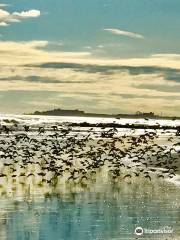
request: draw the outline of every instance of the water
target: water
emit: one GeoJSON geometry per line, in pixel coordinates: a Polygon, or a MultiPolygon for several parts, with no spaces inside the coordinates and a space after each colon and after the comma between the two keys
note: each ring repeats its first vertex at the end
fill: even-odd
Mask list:
{"type": "Polygon", "coordinates": [[[104,189],[100,188],[90,192],[88,191],[73,193],[60,194],[54,193],[44,196],[35,195],[35,196],[18,197],[6,199],[1,197],[0,202],[1,209],[0,218],[0,239],[15,240],[85,240],[96,240],[143,239],[179,239],[180,233],[180,204],[178,200],[180,199],[180,192],[178,187],[165,183],[161,182],[157,185],[151,184],[135,183],[131,184],[121,183],[117,186],[108,186],[104,189]],[[140,227],[150,229],[160,229],[166,227],[173,229],[173,234],[144,234],[138,238],[134,233],[135,227],[140,227]]]}
{"type": "MultiPolygon", "coordinates": [[[[87,187],[73,187],[71,183],[58,185],[56,188],[49,189],[45,184],[37,189],[37,184],[33,185],[32,191],[30,191],[27,179],[28,172],[25,177],[20,178],[20,182],[27,183],[26,187],[19,183],[15,192],[10,178],[1,178],[0,191],[0,240],[120,240],[143,239],[147,240],[151,239],[160,240],[175,240],[180,239],[180,201],[179,175],[177,175],[178,179],[164,179],[152,178],[152,181],[142,178],[135,178],[135,180],[128,182],[119,179],[115,182],[110,184],[109,180],[102,174],[98,176],[95,183],[87,185],[87,187]],[[159,234],[147,234],[144,230],[161,230],[165,228],[171,230],[173,233],[159,234]],[[144,234],[140,236],[134,234],[136,227],[142,227],[144,234]]],[[[67,118],[26,117],[17,116],[17,120],[22,124],[53,124],[60,121],[68,121],[67,118]]],[[[157,141],[158,145],[165,146],[169,149],[172,145],[180,140],[173,131],[162,134],[159,129],[157,141]],[[170,136],[174,136],[173,142],[166,142],[170,136]]],[[[1,144],[5,153],[9,143],[13,138],[13,135],[8,136],[2,135],[0,139],[8,141],[5,147],[3,140],[1,144]]],[[[139,135],[145,130],[138,130],[134,132],[121,129],[119,135],[130,134],[139,135]]],[[[92,122],[105,121],[114,121],[114,119],[93,119],[87,119],[92,122]]],[[[160,124],[170,124],[179,125],[178,121],[165,121],[160,124]]],[[[9,177],[8,167],[5,167],[6,173],[9,177]]],[[[73,121],[83,121],[86,119],[77,119],[73,121]]],[[[23,142],[23,146],[26,146],[27,142],[23,142]]],[[[35,137],[35,132],[30,137],[35,137]]],[[[3,122],[4,117],[0,117],[3,122]]],[[[146,120],[136,120],[140,122],[146,120]]],[[[38,139],[43,136],[38,135],[38,139]]],[[[175,146],[178,151],[179,146],[175,146]]],[[[28,166],[27,171],[31,170],[28,166]]],[[[154,123],[153,120],[148,123],[154,123]]],[[[17,145],[18,152],[19,154],[19,149],[17,145]]],[[[41,170],[37,169],[38,173],[41,170]]]]}
{"type": "Polygon", "coordinates": [[[65,122],[74,123],[78,123],[87,122],[92,124],[95,123],[110,123],[125,124],[130,123],[128,124],[133,124],[135,123],[149,125],[159,124],[162,126],[179,126],[180,124],[180,120],[178,119],[174,120],[160,119],[151,119],[147,120],[143,118],[134,119],[128,118],[119,118],[121,119],[114,118],[110,118],[90,117],[84,117],[64,116],[48,116],[28,115],[24,115],[4,114],[0,114],[0,122],[4,124],[6,121],[6,124],[8,119],[11,123],[11,121],[14,120],[21,124],[27,124],[31,125],[38,124],[61,123],[65,122]]]}

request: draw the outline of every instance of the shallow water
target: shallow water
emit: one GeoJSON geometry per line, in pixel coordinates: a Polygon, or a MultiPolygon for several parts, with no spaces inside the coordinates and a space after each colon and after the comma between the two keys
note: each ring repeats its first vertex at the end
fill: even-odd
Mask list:
{"type": "Polygon", "coordinates": [[[96,239],[100,240],[135,239],[179,239],[180,233],[180,204],[178,200],[180,199],[180,193],[179,188],[163,182],[156,185],[139,183],[130,184],[124,183],[118,186],[113,185],[103,189],[99,188],[91,192],[86,191],[77,193],[56,194],[56,193],[43,196],[32,196],[9,198],[0,198],[0,204],[1,208],[0,215],[0,239],[15,240],[85,240],[92,240],[96,239]],[[136,226],[148,229],[161,229],[168,226],[174,232],[171,234],[145,234],[139,237],[134,234],[136,226]]]}
{"type": "MultiPolygon", "coordinates": [[[[97,172],[96,177],[96,181],[88,182],[80,187],[68,181],[61,181],[55,188],[46,184],[35,184],[34,179],[27,181],[28,171],[40,172],[39,165],[32,169],[28,165],[27,169],[22,169],[13,163],[13,167],[16,169],[18,177],[15,184],[10,177],[1,177],[0,196],[0,240],[96,240],[108,240],[155,239],[159,240],[172,239],[180,239],[180,179],[170,178],[159,179],[151,173],[152,181],[141,177],[129,179],[117,178],[115,182],[110,182],[107,172],[107,166],[97,172]],[[135,234],[136,227],[142,227],[144,233],[140,236],[135,234]],[[147,231],[163,231],[164,228],[172,233],[147,233],[147,231]],[[20,171],[26,175],[20,177],[20,171]],[[170,179],[172,183],[169,183],[170,179]]],[[[179,141],[179,137],[175,135],[175,131],[168,131],[162,134],[159,129],[157,140],[150,144],[158,143],[161,147],[166,146],[166,152],[175,143],[179,141]],[[167,139],[173,135],[173,141],[168,142],[167,139]]],[[[144,130],[133,131],[125,129],[121,129],[116,135],[138,135],[143,134],[144,130]]],[[[9,141],[13,139],[13,135],[2,135],[2,146],[3,154],[7,149],[9,141]],[[6,141],[5,147],[3,141],[6,141]]],[[[47,118],[38,119],[29,119],[29,124],[40,124],[50,122],[47,118]]],[[[19,142],[16,147],[16,152],[21,153],[18,146],[30,146],[29,141],[19,142]]],[[[12,175],[10,168],[1,164],[2,170],[7,176],[12,175]]],[[[126,158],[122,160],[129,165],[132,162],[126,158]]],[[[37,135],[37,140],[41,140],[44,136],[37,135]]],[[[156,157],[157,148],[153,154],[152,159],[156,157]]],[[[35,132],[31,135],[31,131],[29,134],[31,138],[35,137],[35,132]]],[[[28,123],[28,120],[23,118],[22,123],[28,123]]],[[[179,161],[177,157],[176,164],[179,170],[179,161]]],[[[42,181],[41,177],[38,176],[35,180],[42,181]]],[[[40,149],[38,153],[43,154],[40,144],[40,149]]],[[[51,151],[47,145],[46,150],[51,151]]],[[[56,119],[52,118],[53,123],[56,119]]],[[[3,161],[7,161],[6,157],[3,161]]],[[[176,157],[175,152],[173,156],[176,157]]]]}

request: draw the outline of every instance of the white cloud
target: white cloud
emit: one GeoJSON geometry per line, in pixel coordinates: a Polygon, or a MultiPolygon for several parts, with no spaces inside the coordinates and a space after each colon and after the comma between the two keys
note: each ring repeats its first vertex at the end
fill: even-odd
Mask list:
{"type": "Polygon", "coordinates": [[[96,47],[100,48],[104,48],[104,46],[103,45],[99,45],[96,47]]]}
{"type": "Polygon", "coordinates": [[[0,53],[1,51],[0,65],[4,63],[5,64],[14,66],[17,65],[32,64],[36,63],[55,62],[65,61],[70,62],[76,62],[80,61],[88,60],[91,55],[91,53],[87,51],[78,52],[74,52],[52,51],[48,51],[44,49],[43,48],[47,46],[49,43],[48,41],[32,41],[20,42],[4,41],[0,41],[0,53]]]}
{"type": "MultiPolygon", "coordinates": [[[[19,22],[23,19],[30,18],[35,18],[40,16],[41,14],[42,13],[38,10],[33,9],[31,10],[19,12],[15,12],[11,13],[7,11],[0,9],[0,26],[8,26],[10,22],[11,23],[14,22],[19,22]]],[[[1,4],[0,7],[2,7],[1,4]]]]}
{"type": "Polygon", "coordinates": [[[9,25],[5,22],[0,22],[0,26],[1,26],[5,27],[9,25]]]}
{"type": "Polygon", "coordinates": [[[112,59],[114,58],[100,58],[94,55],[92,55],[90,51],[75,52],[53,51],[48,51],[42,48],[47,46],[50,42],[42,40],[43,41],[12,42],[14,41],[0,41],[0,51],[1,53],[0,64],[15,65],[33,64],[37,63],[39,64],[49,62],[61,62],[82,64],[86,64],[104,66],[132,66],[136,67],[141,66],[149,66],[169,68],[173,68],[180,69],[180,54],[173,55],[171,54],[160,54],[162,55],[155,54],[145,58],[130,58],[126,59],[120,58],[112,59]]]}
{"type": "Polygon", "coordinates": [[[40,11],[38,10],[29,10],[29,11],[15,12],[14,11],[13,16],[15,16],[19,18],[24,18],[35,17],[39,17],[40,15],[40,11]]]}
{"type": "Polygon", "coordinates": [[[4,4],[0,3],[0,7],[2,8],[10,5],[7,4],[4,4]]]}
{"type": "Polygon", "coordinates": [[[92,49],[92,47],[90,46],[86,46],[83,48],[88,49],[92,49]]]}
{"type": "Polygon", "coordinates": [[[0,20],[6,18],[10,15],[9,12],[8,12],[4,10],[0,9],[0,20]]]}
{"type": "Polygon", "coordinates": [[[111,66],[132,66],[140,67],[147,66],[175,68],[180,69],[179,59],[180,55],[165,54],[157,55],[155,54],[146,58],[112,59],[104,59],[96,57],[89,52],[76,52],[48,51],[45,47],[50,43],[47,41],[10,42],[0,41],[0,50],[1,54],[0,63],[0,91],[16,90],[47,91],[56,91],[60,93],[66,93],[65,97],[62,96],[64,109],[70,104],[68,99],[71,97],[73,102],[79,101],[84,104],[84,109],[98,109],[104,112],[109,112],[113,107],[117,113],[120,105],[123,112],[133,112],[137,110],[149,109],[147,110],[159,112],[162,110],[170,114],[176,114],[180,103],[178,90],[180,83],[167,80],[164,75],[158,72],[147,73],[145,72],[140,72],[136,74],[131,74],[128,70],[115,68],[107,73],[98,70],[98,66],[104,66],[103,69],[107,69],[111,66]],[[72,63],[69,68],[43,67],[37,66],[40,64],[53,62],[62,63],[72,63]],[[141,88],[141,84],[150,84],[155,86],[154,88],[141,88]],[[88,65],[89,70],[91,65],[98,71],[88,71],[84,65],[88,65]],[[81,70],[74,66],[72,64],[82,64],[81,70]],[[128,98],[128,94],[133,96],[137,94],[137,98],[128,98]],[[93,99],[92,104],[88,104],[84,103],[93,99]],[[163,90],[164,87],[169,88],[168,92],[163,90]],[[156,85],[161,87],[156,91],[156,85]],[[86,95],[86,100],[81,97],[86,95]],[[177,90],[178,91],[171,91],[172,88],[177,90]],[[70,97],[73,92],[74,96],[70,97]],[[28,80],[32,77],[32,81],[28,80]],[[150,97],[145,98],[146,95],[150,97]]]}
{"type": "Polygon", "coordinates": [[[140,39],[144,39],[144,36],[141,35],[136,33],[125,31],[119,29],[111,28],[106,28],[108,29],[104,29],[104,31],[107,31],[113,34],[118,35],[126,36],[132,38],[140,39]]]}

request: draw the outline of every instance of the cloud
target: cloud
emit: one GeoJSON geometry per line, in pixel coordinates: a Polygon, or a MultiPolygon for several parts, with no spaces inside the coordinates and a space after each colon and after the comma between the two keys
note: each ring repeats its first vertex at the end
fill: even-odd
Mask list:
{"type": "MultiPolygon", "coordinates": [[[[27,112],[26,106],[29,105],[28,112],[30,112],[33,106],[40,110],[46,107],[51,108],[51,104],[58,104],[63,108],[80,108],[87,111],[110,113],[144,111],[154,111],[159,114],[162,111],[172,115],[179,115],[178,107],[180,104],[179,94],[180,88],[180,83],[179,79],[180,73],[180,67],[179,63],[180,55],[165,54],[157,55],[155,54],[145,58],[113,59],[103,59],[91,54],[91,52],[76,52],[52,51],[48,50],[49,42],[44,40],[38,41],[37,40],[24,42],[0,41],[0,90],[3,95],[10,90],[17,91],[13,98],[9,97],[6,105],[0,106],[0,110],[4,108],[16,112],[17,110],[14,106],[15,98],[21,97],[22,103],[25,99],[26,104],[18,106],[21,112],[27,112]],[[32,98],[32,93],[37,91],[46,92],[57,92],[56,96],[46,99],[42,93],[39,98],[32,98]],[[19,94],[16,95],[19,90],[19,94]]],[[[12,94],[7,95],[12,97],[12,94]]]]}
{"type": "Polygon", "coordinates": [[[119,58],[114,59],[108,58],[100,58],[94,55],[89,51],[74,52],[56,51],[49,51],[45,48],[50,44],[48,41],[43,40],[41,41],[14,42],[12,41],[0,41],[0,53],[2,57],[0,59],[0,64],[5,64],[13,66],[31,64],[33,65],[38,64],[51,64],[55,63],[74,64],[79,64],[85,66],[85,65],[103,67],[101,68],[112,67],[116,68],[126,66],[137,68],[135,67],[142,67],[148,71],[150,71],[150,67],[158,68],[162,68],[173,69],[180,70],[180,54],[173,55],[162,54],[159,56],[154,54],[143,58],[125,58],[127,59],[119,58]],[[13,60],[16,59],[16,61],[13,60]]]}
{"type": "Polygon", "coordinates": [[[6,18],[10,15],[9,12],[8,12],[4,10],[0,9],[0,19],[2,19],[6,18]]]}
{"type": "MultiPolygon", "coordinates": [[[[40,10],[33,9],[31,10],[19,12],[13,12],[11,13],[2,9],[0,9],[0,26],[9,26],[10,24],[11,23],[16,22],[20,22],[24,19],[29,18],[35,18],[40,16],[41,14],[40,10]]],[[[6,5],[0,5],[0,7],[1,7],[6,5]]]]}
{"type": "Polygon", "coordinates": [[[28,65],[26,66],[37,68],[44,68],[49,69],[47,68],[56,69],[73,69],[74,71],[90,73],[98,73],[106,75],[111,75],[116,72],[116,73],[121,72],[127,72],[131,75],[138,75],[147,74],[145,75],[152,74],[156,74],[160,76],[163,76],[165,80],[167,80],[175,82],[180,83],[180,69],[170,68],[164,67],[144,66],[121,66],[113,65],[115,66],[108,65],[104,65],[104,66],[93,64],[95,65],[85,64],[68,63],[64,62],[46,62],[48,63],[33,65],[28,65]]]}
{"type": "Polygon", "coordinates": [[[151,96],[153,95],[147,95],[141,94],[143,95],[135,94],[130,94],[126,93],[128,94],[112,94],[112,95],[121,97],[127,99],[150,99],[154,100],[152,99],[164,99],[168,100],[167,99],[173,100],[177,99],[175,100],[180,100],[180,96],[167,95],[165,96],[157,95],[151,96]]]}
{"type": "Polygon", "coordinates": [[[12,15],[18,18],[26,18],[35,17],[39,17],[40,15],[40,11],[38,10],[30,10],[28,11],[16,12],[15,11],[12,15]]]}
{"type": "Polygon", "coordinates": [[[170,84],[170,86],[162,84],[151,84],[145,83],[143,84],[139,84],[139,85],[137,84],[133,85],[133,87],[141,89],[152,90],[160,92],[164,92],[173,93],[173,92],[175,93],[179,93],[180,91],[180,84],[171,86],[170,84]]]}
{"type": "Polygon", "coordinates": [[[103,30],[106,31],[107,31],[113,34],[117,35],[126,36],[131,38],[140,39],[144,39],[144,36],[141,35],[136,33],[125,31],[119,29],[111,28],[107,28],[103,30]]]}
{"type": "Polygon", "coordinates": [[[6,4],[0,3],[0,7],[2,8],[10,5],[8,4],[6,4]]]}
{"type": "Polygon", "coordinates": [[[8,24],[5,22],[0,22],[0,26],[1,26],[5,27],[9,25],[10,24],[8,24]]]}
{"type": "Polygon", "coordinates": [[[102,45],[99,45],[96,47],[101,49],[105,47],[102,45]]]}
{"type": "Polygon", "coordinates": [[[56,60],[57,62],[64,61],[74,61],[72,62],[85,61],[82,59],[88,59],[91,54],[91,53],[86,51],[82,52],[74,52],[52,51],[48,51],[44,48],[50,45],[48,41],[41,40],[41,41],[14,42],[10,41],[0,41],[0,53],[2,57],[0,59],[0,64],[5,64],[13,66],[14,65],[20,65],[49,62],[56,60]]]}
{"type": "Polygon", "coordinates": [[[91,83],[91,81],[80,81],[57,79],[53,77],[45,76],[34,75],[30,75],[28,76],[18,76],[4,77],[0,77],[0,82],[4,82],[6,81],[11,82],[15,82],[17,83],[18,81],[26,83],[26,82],[37,83],[43,83],[64,84],[70,84],[74,83],[77,84],[91,83]]]}

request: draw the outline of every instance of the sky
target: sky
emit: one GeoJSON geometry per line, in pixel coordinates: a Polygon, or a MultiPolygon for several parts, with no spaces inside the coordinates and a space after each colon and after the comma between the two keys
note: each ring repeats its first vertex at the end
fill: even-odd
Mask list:
{"type": "Polygon", "coordinates": [[[134,113],[138,111],[174,116],[180,116],[180,46],[179,42],[180,36],[179,28],[180,24],[180,0],[174,0],[53,0],[5,0],[0,3],[0,113],[26,113],[56,108],[69,109],[79,109],[87,112],[104,113],[134,113]]]}

